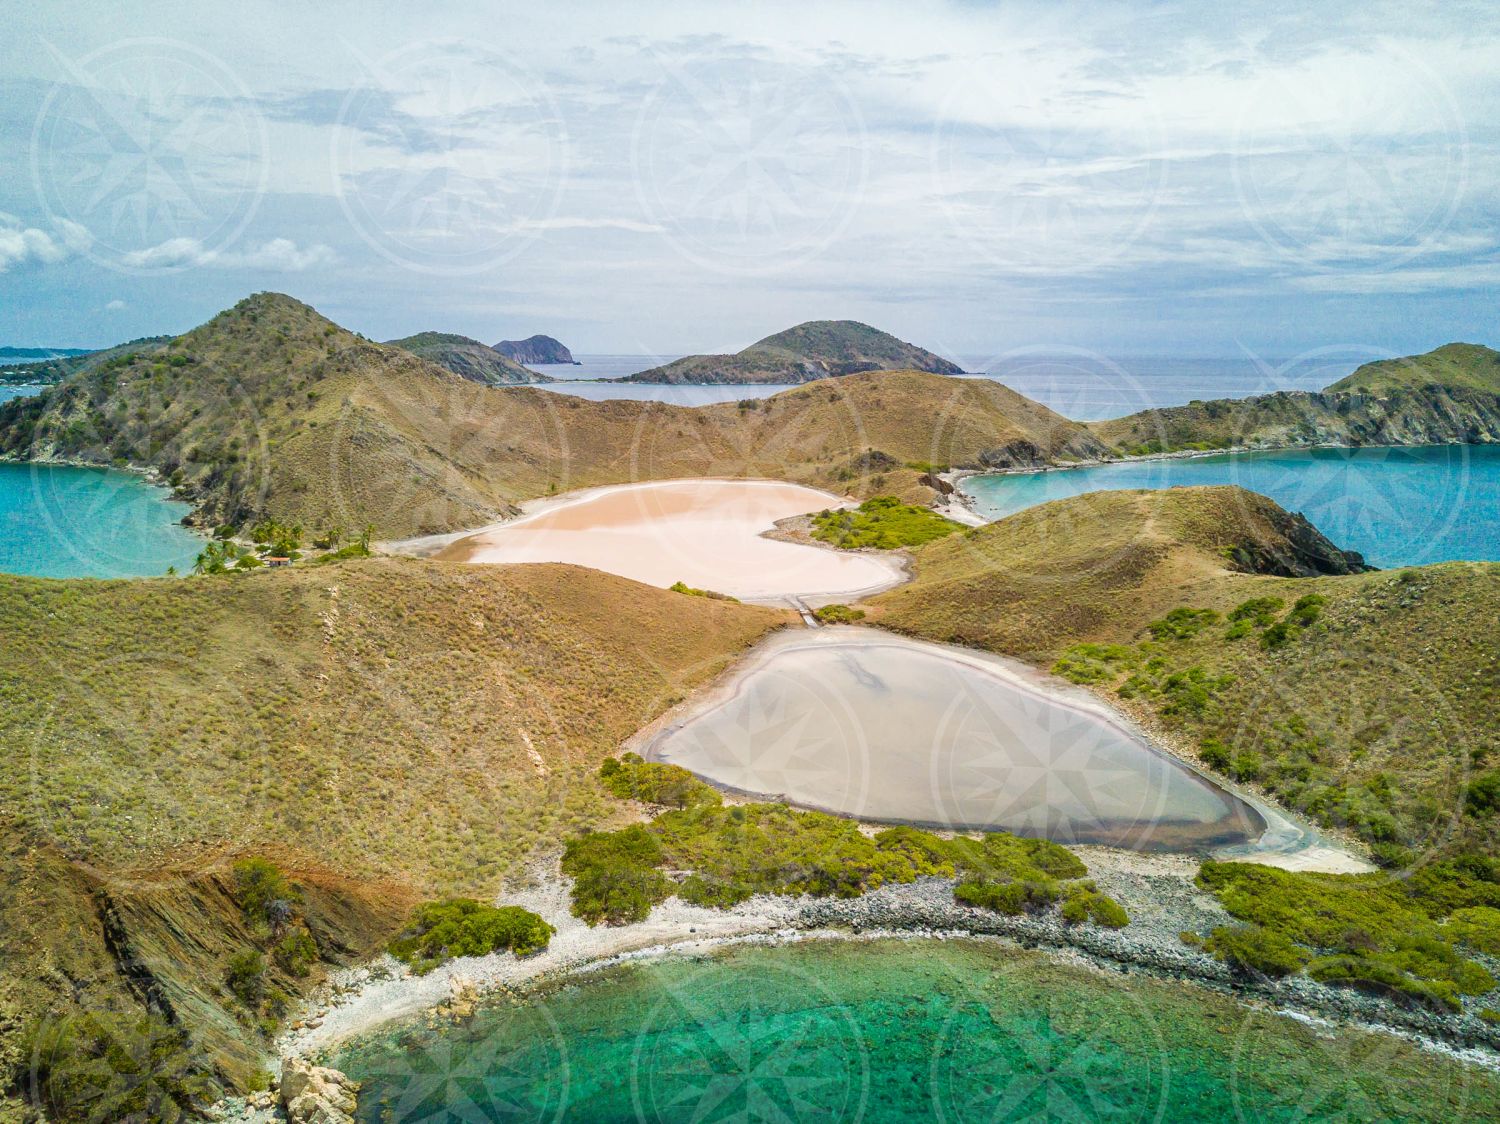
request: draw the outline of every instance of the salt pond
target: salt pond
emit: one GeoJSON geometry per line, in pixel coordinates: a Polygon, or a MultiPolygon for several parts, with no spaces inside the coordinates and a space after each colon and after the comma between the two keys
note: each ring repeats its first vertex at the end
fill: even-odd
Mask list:
{"type": "Polygon", "coordinates": [[[1267,824],[1255,809],[1149,744],[1089,694],[997,657],[913,641],[865,628],[840,627],[777,636],[712,692],[639,735],[634,747],[652,759],[678,764],[725,788],[870,820],[909,822],[945,828],[1006,830],[1068,843],[1099,843],[1145,850],[1202,850],[1256,840],[1267,824]]]}
{"type": "Polygon", "coordinates": [[[660,587],[679,582],[749,600],[773,600],[795,596],[819,602],[847,599],[896,584],[905,576],[901,566],[889,558],[842,552],[762,537],[780,519],[841,505],[843,499],[815,489],[773,481],[695,479],[635,484],[598,489],[540,503],[524,516],[451,543],[438,557],[481,563],[565,562],[594,568],[660,587]]]}

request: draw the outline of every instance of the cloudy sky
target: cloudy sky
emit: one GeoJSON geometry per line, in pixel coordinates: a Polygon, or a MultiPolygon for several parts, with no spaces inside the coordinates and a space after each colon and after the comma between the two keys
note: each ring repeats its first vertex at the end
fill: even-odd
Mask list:
{"type": "Polygon", "coordinates": [[[0,55],[0,344],[86,346],[192,327],[252,290],[285,290],[374,339],[436,328],[493,340],[548,331],[580,351],[658,354],[733,349],[801,319],[856,317],[948,353],[990,355],[1016,348],[1079,347],[1110,355],[1287,355],[1327,345],[1409,353],[1455,338],[1500,344],[1495,294],[1500,291],[1500,9],[1493,3],[1220,4],[832,3],[376,3],[68,2],[9,7],[0,55]]]}

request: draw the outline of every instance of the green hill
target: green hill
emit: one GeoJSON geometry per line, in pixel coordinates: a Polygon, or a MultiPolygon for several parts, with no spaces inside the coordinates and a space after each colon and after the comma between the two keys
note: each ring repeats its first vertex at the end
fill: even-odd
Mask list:
{"type": "Polygon", "coordinates": [[[508,355],[465,336],[446,333],[424,332],[406,338],[388,341],[389,345],[411,352],[471,381],[489,385],[512,385],[555,381],[551,377],[527,369],[508,355]]]}
{"type": "Polygon", "coordinates": [[[1144,411],[1118,419],[1090,424],[1090,428],[1118,452],[1132,454],[1195,449],[1344,445],[1488,444],[1500,441],[1500,354],[1484,346],[1454,343],[1421,355],[1369,363],[1320,392],[1281,392],[1238,399],[1195,401],[1184,406],[1144,411]]]}
{"type": "Polygon", "coordinates": [[[789,618],[786,614],[650,588],[594,571],[558,566],[486,567],[380,558],[322,567],[189,579],[66,583],[0,576],[0,737],[12,755],[0,783],[0,1112],[13,1068],[29,1079],[35,1030],[115,1011],[140,1023],[152,1013],[163,1048],[178,1031],[189,1039],[182,1056],[240,1083],[257,1071],[267,1042],[258,1021],[275,1018],[272,989],[294,995],[317,981],[328,967],[372,954],[400,928],[415,900],[454,893],[490,895],[531,856],[583,827],[610,825],[619,808],[595,777],[618,743],[789,618]],[[269,857],[293,883],[294,934],[305,927],[316,947],[310,964],[277,952],[283,939],[236,902],[233,864],[249,857],[269,857]],[[228,986],[233,956],[264,949],[266,995],[249,1004],[228,986]]]}
{"type": "Polygon", "coordinates": [[[1359,392],[1380,394],[1402,389],[1422,389],[1430,387],[1453,388],[1500,394],[1500,352],[1478,344],[1451,343],[1421,355],[1374,362],[1363,365],[1350,375],[1326,388],[1329,393],[1359,392]]]}
{"type": "Polygon", "coordinates": [[[799,388],[768,399],[694,409],[637,401],[594,402],[527,387],[491,387],[465,380],[400,348],[363,341],[288,296],[257,294],[156,351],[118,356],[31,398],[0,404],[0,456],[46,460],[76,460],[153,468],[194,504],[199,522],[239,524],[264,514],[312,528],[374,526],[381,537],[400,537],[480,526],[506,514],[521,500],[580,487],[692,475],[771,476],[865,496],[886,493],[924,502],[934,496],[927,467],[1035,465],[1102,454],[1104,446],[1084,428],[989,380],[956,380],[919,372],[850,375],[835,385],[799,388]]]}
{"type": "Polygon", "coordinates": [[[689,384],[801,383],[824,378],[874,370],[918,370],[941,374],[962,374],[962,368],[934,354],[867,325],[853,321],[810,321],[767,337],[732,355],[694,355],[620,379],[626,382],[689,384]]]}
{"type": "Polygon", "coordinates": [[[916,580],[866,603],[869,621],[908,634],[1016,655],[1091,685],[1204,767],[1254,785],[1313,820],[1357,836],[1396,867],[1473,855],[1493,856],[1500,843],[1500,712],[1492,704],[1500,685],[1500,661],[1490,625],[1500,612],[1500,565],[1456,563],[1386,572],[1369,571],[1272,501],[1237,488],[1095,493],[1052,502],[915,550],[916,580]]]}

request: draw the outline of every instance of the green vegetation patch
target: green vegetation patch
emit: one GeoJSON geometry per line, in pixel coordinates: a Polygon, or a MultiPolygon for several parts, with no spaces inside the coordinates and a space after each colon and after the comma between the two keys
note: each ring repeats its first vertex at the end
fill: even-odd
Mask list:
{"type": "MultiPolygon", "coordinates": [[[[908,883],[923,875],[957,878],[957,900],[1006,913],[1041,910],[1059,901],[1088,870],[1074,854],[1056,843],[998,833],[948,839],[910,826],[890,827],[870,837],[853,820],[769,803],[724,806],[718,801],[695,801],[693,789],[670,772],[653,772],[649,763],[627,758],[601,770],[607,786],[620,795],[659,790],[682,800],[684,807],[619,831],[587,833],[567,843],[561,869],[574,880],[572,912],[592,924],[639,921],[671,893],[695,905],[727,908],[758,894],[854,897],[888,883],[908,883]]],[[[1082,892],[1086,919],[1114,927],[1127,923],[1124,911],[1088,883],[1082,892]]]]}
{"type": "Polygon", "coordinates": [[[148,1121],[169,1124],[204,1118],[207,1105],[214,1097],[214,1084],[200,1068],[188,1030],[153,1014],[129,1015],[103,1011],[86,1011],[70,1018],[44,1021],[32,1029],[22,1047],[30,1067],[25,1079],[29,1099],[45,1113],[46,1119],[59,1122],[148,1121]]]}
{"type": "Polygon", "coordinates": [[[491,906],[469,898],[453,898],[424,904],[415,912],[410,927],[389,945],[391,953],[421,971],[427,971],[452,958],[463,956],[482,956],[502,949],[523,956],[545,949],[556,930],[535,913],[517,906],[491,906]]]}
{"type": "Polygon", "coordinates": [[[814,611],[814,615],[817,620],[826,624],[841,624],[854,623],[863,619],[866,615],[864,610],[853,608],[844,604],[830,604],[819,608],[814,611]]]}
{"type": "Polygon", "coordinates": [[[893,549],[919,546],[942,538],[964,529],[961,525],[940,515],[929,508],[907,504],[893,496],[877,496],[863,502],[857,509],[826,510],[813,516],[812,537],[843,549],[893,549]]]}
{"type": "Polygon", "coordinates": [[[691,587],[679,580],[668,587],[671,591],[686,595],[736,603],[739,603],[738,599],[723,593],[691,587]]]}
{"type": "Polygon", "coordinates": [[[1217,956],[1237,966],[1270,975],[1287,975],[1306,965],[1310,975],[1322,981],[1395,996],[1450,1010],[1460,1009],[1460,996],[1483,994],[1497,985],[1489,970],[1460,952],[1459,943],[1481,948],[1497,938],[1494,922],[1500,915],[1492,906],[1466,905],[1447,925],[1439,923],[1452,901],[1500,900],[1500,885],[1468,876],[1461,870],[1428,869],[1424,877],[1403,881],[1383,874],[1343,875],[1291,872],[1252,864],[1207,862],[1200,871],[1199,883],[1219,896],[1226,910],[1247,927],[1214,930],[1205,946],[1217,956]]]}
{"type": "Polygon", "coordinates": [[[682,766],[646,761],[636,753],[626,753],[620,759],[610,758],[602,763],[599,775],[606,787],[617,797],[680,808],[722,804],[722,798],[716,790],[698,779],[682,766]]]}

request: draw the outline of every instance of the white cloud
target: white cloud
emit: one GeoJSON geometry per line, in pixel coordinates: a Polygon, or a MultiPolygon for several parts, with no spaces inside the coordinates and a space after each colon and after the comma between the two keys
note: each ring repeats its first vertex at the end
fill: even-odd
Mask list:
{"type": "Polygon", "coordinates": [[[299,272],[336,261],[336,255],[329,246],[316,244],[303,249],[290,239],[275,238],[259,246],[240,251],[209,250],[197,239],[180,237],[167,240],[155,246],[126,254],[123,259],[127,266],[144,269],[177,269],[199,267],[227,269],[245,269],[275,272],[299,272]]]}
{"type": "Polygon", "coordinates": [[[87,248],[91,239],[85,228],[68,220],[59,220],[55,234],[38,228],[24,226],[18,217],[0,211],[0,274],[14,267],[51,265],[58,263],[87,248]]]}
{"type": "Polygon", "coordinates": [[[541,231],[552,230],[597,229],[614,229],[638,233],[656,234],[664,232],[665,228],[657,224],[626,219],[604,218],[569,217],[564,216],[524,222],[518,225],[518,229],[541,231]]]}
{"type": "Polygon", "coordinates": [[[110,301],[104,306],[106,311],[117,311],[125,309],[127,306],[123,300],[115,299],[110,301]]]}

